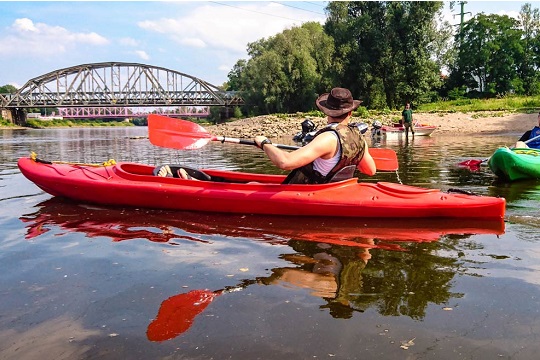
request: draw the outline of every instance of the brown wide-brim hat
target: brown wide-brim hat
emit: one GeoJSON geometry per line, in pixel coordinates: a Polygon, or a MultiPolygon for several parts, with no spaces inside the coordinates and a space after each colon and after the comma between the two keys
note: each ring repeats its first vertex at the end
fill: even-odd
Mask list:
{"type": "Polygon", "coordinates": [[[348,89],[342,88],[333,88],[330,93],[326,93],[319,96],[316,102],[317,107],[325,114],[332,117],[337,117],[354,110],[357,109],[362,102],[361,100],[354,100],[351,93],[348,89]]]}

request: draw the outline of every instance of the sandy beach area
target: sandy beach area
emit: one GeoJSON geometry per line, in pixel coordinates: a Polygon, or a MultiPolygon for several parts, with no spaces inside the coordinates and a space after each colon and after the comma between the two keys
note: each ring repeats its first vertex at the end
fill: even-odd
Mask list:
{"type": "MultiPolygon", "coordinates": [[[[477,134],[487,135],[492,134],[521,134],[538,124],[536,112],[531,114],[500,112],[491,112],[487,113],[414,113],[413,120],[423,124],[436,125],[438,130],[432,135],[456,135],[465,133],[470,135],[477,134]]],[[[222,124],[204,127],[213,135],[243,138],[250,138],[260,134],[269,137],[292,136],[301,130],[301,123],[307,118],[300,116],[280,117],[269,115],[248,118],[222,124]]],[[[372,119],[353,118],[353,121],[364,122],[370,125],[373,121],[378,120],[388,126],[400,117],[396,115],[384,118],[379,116],[372,119]]],[[[320,129],[326,124],[326,119],[309,117],[320,129]]]]}

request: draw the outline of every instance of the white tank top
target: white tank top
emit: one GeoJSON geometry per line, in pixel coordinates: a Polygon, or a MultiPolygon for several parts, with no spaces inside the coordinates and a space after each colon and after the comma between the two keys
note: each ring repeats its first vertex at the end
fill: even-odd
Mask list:
{"type": "MultiPolygon", "coordinates": [[[[318,158],[314,160],[313,165],[314,170],[317,170],[321,175],[326,176],[334,167],[338,162],[341,156],[341,146],[339,145],[339,148],[336,154],[332,158],[328,159],[326,159],[318,158]]],[[[339,139],[337,134],[333,131],[330,132],[335,136],[338,143],[339,144],[339,139]]]]}

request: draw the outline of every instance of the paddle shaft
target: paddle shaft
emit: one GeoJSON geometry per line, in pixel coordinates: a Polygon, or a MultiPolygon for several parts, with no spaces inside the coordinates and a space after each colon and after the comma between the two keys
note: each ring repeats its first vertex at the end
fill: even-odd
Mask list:
{"type": "MultiPolygon", "coordinates": [[[[211,140],[216,141],[218,141],[223,143],[227,142],[230,143],[234,143],[246,145],[252,145],[257,146],[256,142],[253,140],[242,139],[225,137],[223,136],[216,136],[211,140]]],[[[296,150],[300,148],[301,147],[288,145],[273,143],[270,144],[278,148],[286,150],[296,150]]]]}
{"type": "Polygon", "coordinates": [[[531,142],[540,138],[540,135],[538,135],[534,137],[523,142],[526,144],[530,143],[531,142]]]}

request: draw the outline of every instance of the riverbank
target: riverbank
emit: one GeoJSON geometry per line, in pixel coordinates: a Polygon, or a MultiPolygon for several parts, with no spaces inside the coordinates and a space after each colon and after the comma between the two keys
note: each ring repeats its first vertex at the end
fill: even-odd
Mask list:
{"type": "MultiPolygon", "coordinates": [[[[419,123],[437,126],[437,130],[434,134],[456,135],[461,134],[473,134],[486,135],[522,133],[537,125],[537,113],[530,114],[501,112],[490,112],[488,113],[418,113],[413,115],[413,119],[419,123]]],[[[215,135],[243,138],[250,138],[260,134],[269,137],[292,136],[301,130],[301,124],[306,117],[289,116],[284,118],[271,115],[266,115],[205,127],[209,132],[215,135]]],[[[353,121],[364,122],[369,125],[377,119],[387,126],[398,120],[399,116],[394,115],[385,117],[377,116],[372,119],[353,118],[353,121]]],[[[326,124],[326,118],[308,117],[320,128],[326,124]]]]}
{"type": "MultiPolygon", "coordinates": [[[[476,134],[482,135],[509,134],[520,134],[537,125],[537,113],[530,114],[505,112],[468,113],[414,113],[414,120],[422,124],[427,124],[437,126],[437,130],[433,135],[441,135],[476,134]]],[[[301,124],[307,117],[294,115],[286,116],[264,115],[228,122],[223,124],[204,126],[209,132],[215,135],[242,138],[251,138],[257,135],[264,135],[271,138],[285,136],[292,136],[301,130],[301,124]]],[[[353,118],[353,121],[364,122],[371,126],[373,121],[378,120],[387,125],[397,121],[399,115],[390,115],[386,116],[376,116],[371,119],[353,118]]],[[[317,128],[322,128],[326,123],[326,119],[321,117],[309,117],[317,126],[317,128]]],[[[0,129],[26,129],[21,127],[0,127],[0,129]]]]}

